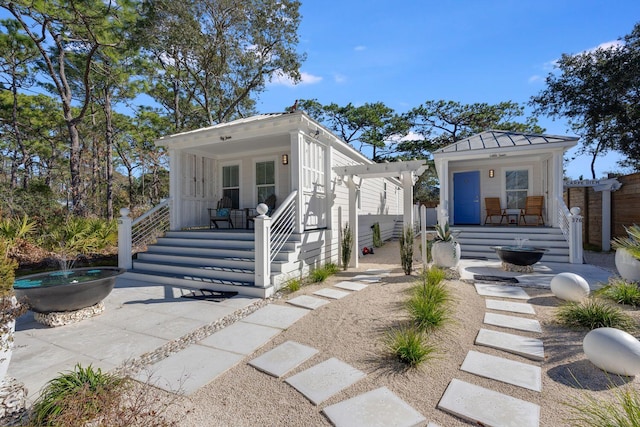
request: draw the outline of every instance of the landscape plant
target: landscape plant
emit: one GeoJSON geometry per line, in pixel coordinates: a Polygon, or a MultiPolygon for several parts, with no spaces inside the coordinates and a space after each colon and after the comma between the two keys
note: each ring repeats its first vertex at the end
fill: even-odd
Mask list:
{"type": "Polygon", "coordinates": [[[573,302],[566,303],[558,308],[556,315],[559,322],[567,326],[574,327],[583,327],[591,330],[602,327],[610,327],[632,332],[635,328],[635,324],[632,317],[625,313],[619,308],[612,305],[598,298],[590,298],[579,303],[573,302]]]}
{"type": "Polygon", "coordinates": [[[423,271],[420,276],[419,282],[412,290],[412,295],[407,303],[407,308],[412,319],[416,327],[421,331],[428,331],[441,326],[449,319],[449,311],[448,304],[451,298],[448,289],[444,286],[445,272],[441,269],[437,267],[432,267],[423,271]]]}
{"type": "Polygon", "coordinates": [[[410,275],[412,271],[414,238],[413,227],[407,226],[401,234],[399,239],[400,247],[401,262],[403,270],[406,275],[410,275]]]}
{"type": "Polygon", "coordinates": [[[614,301],[619,304],[629,305],[635,307],[640,306],[640,287],[635,283],[629,282],[621,278],[615,277],[610,279],[608,285],[596,291],[595,294],[614,301]]]}
{"type": "Polygon", "coordinates": [[[348,223],[346,223],[342,231],[341,254],[341,258],[342,266],[343,270],[347,270],[351,257],[353,242],[353,238],[352,231],[348,223]]]}
{"type": "Polygon", "coordinates": [[[566,419],[570,426],[581,427],[640,427],[640,392],[630,384],[622,387],[616,388],[611,387],[614,399],[610,401],[599,399],[586,393],[582,396],[567,404],[571,408],[572,416],[566,419]]]}
{"type": "Polygon", "coordinates": [[[381,233],[380,226],[378,222],[377,222],[372,225],[373,235],[373,246],[377,248],[381,247],[383,245],[381,237],[381,233]]]}
{"type": "Polygon", "coordinates": [[[625,228],[627,235],[626,237],[617,237],[612,240],[611,243],[613,249],[624,249],[628,251],[634,258],[640,260],[640,226],[635,224],[625,228]]]}
{"type": "Polygon", "coordinates": [[[437,350],[434,346],[425,343],[424,334],[419,330],[413,327],[401,327],[388,332],[385,338],[385,342],[388,348],[395,357],[401,362],[411,367],[416,367],[425,361],[433,357],[433,353],[437,350]]]}
{"type": "Polygon", "coordinates": [[[295,292],[299,290],[302,286],[302,279],[300,278],[292,278],[287,281],[284,287],[284,289],[288,290],[290,292],[295,292]]]}

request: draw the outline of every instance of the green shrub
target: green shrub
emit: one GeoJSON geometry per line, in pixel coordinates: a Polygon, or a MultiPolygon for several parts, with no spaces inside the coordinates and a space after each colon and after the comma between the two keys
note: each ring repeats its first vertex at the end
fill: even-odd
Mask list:
{"type": "Polygon", "coordinates": [[[575,327],[585,327],[591,330],[602,327],[611,327],[629,331],[633,330],[635,326],[632,318],[617,307],[611,305],[597,298],[591,298],[580,303],[570,302],[558,308],[557,317],[560,322],[568,326],[575,327]]]}
{"type": "Polygon", "coordinates": [[[380,224],[377,222],[372,225],[373,233],[373,243],[374,247],[378,248],[382,246],[383,244],[381,237],[380,224]]]}
{"type": "Polygon", "coordinates": [[[299,278],[294,278],[288,280],[285,285],[284,288],[290,292],[295,292],[299,290],[302,286],[302,280],[299,278]]]}
{"type": "Polygon", "coordinates": [[[47,426],[52,425],[65,425],[65,420],[69,420],[68,413],[73,411],[76,424],[80,425],[93,419],[104,410],[105,402],[111,401],[118,387],[122,383],[122,379],[112,375],[103,373],[100,369],[94,370],[90,364],[87,368],[83,368],[78,364],[73,371],[62,374],[48,382],[37,401],[33,404],[33,422],[37,425],[47,426]]]}
{"type": "Polygon", "coordinates": [[[310,273],[309,280],[313,283],[323,282],[327,278],[335,273],[339,270],[335,264],[330,263],[322,267],[317,268],[310,273]]]}
{"type": "Polygon", "coordinates": [[[443,325],[448,318],[448,309],[446,305],[435,302],[424,296],[421,290],[411,297],[407,304],[408,311],[417,328],[422,331],[428,331],[443,325]]]}
{"type": "Polygon", "coordinates": [[[430,359],[435,351],[435,347],[425,344],[423,333],[414,328],[400,328],[387,333],[386,338],[386,345],[391,352],[399,361],[412,367],[416,367],[426,360],[430,359]]]}
{"type": "Polygon", "coordinates": [[[573,403],[567,404],[571,408],[574,416],[568,419],[569,425],[579,427],[640,427],[640,392],[632,386],[627,386],[614,390],[614,401],[606,401],[587,395],[573,403]]]}
{"type": "Polygon", "coordinates": [[[326,264],[325,265],[325,269],[332,275],[338,273],[340,269],[339,268],[336,264],[332,263],[328,263],[326,264]]]}
{"type": "Polygon", "coordinates": [[[635,307],[640,306],[640,287],[635,283],[631,283],[619,278],[611,280],[609,285],[597,291],[597,294],[604,297],[615,301],[616,303],[628,305],[635,307]]]}

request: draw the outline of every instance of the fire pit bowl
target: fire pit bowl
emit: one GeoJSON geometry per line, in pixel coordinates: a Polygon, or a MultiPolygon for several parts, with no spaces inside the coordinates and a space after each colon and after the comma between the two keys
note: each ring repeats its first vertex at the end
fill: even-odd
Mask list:
{"type": "Polygon", "coordinates": [[[60,271],[42,273],[20,277],[13,282],[16,295],[19,299],[24,298],[30,309],[37,313],[65,312],[79,310],[96,304],[108,296],[115,284],[116,277],[126,271],[124,269],[113,267],[98,267],[94,268],[82,268],[60,271]]]}
{"type": "Polygon", "coordinates": [[[502,262],[520,266],[529,266],[534,264],[539,261],[547,250],[548,249],[534,247],[522,246],[494,246],[490,248],[495,250],[502,262]]]}

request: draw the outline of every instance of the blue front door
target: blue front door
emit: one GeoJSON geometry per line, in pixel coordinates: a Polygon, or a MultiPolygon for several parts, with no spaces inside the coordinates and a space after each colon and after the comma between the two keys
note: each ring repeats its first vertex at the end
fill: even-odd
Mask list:
{"type": "Polygon", "coordinates": [[[480,175],[479,171],[471,171],[469,172],[453,173],[453,200],[454,204],[453,223],[457,225],[480,225],[480,175]]]}

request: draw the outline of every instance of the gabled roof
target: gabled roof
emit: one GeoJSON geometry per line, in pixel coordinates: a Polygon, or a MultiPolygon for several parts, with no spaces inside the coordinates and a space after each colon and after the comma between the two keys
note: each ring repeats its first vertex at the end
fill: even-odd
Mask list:
{"type": "Polygon", "coordinates": [[[270,113],[260,114],[248,117],[240,118],[229,122],[225,122],[217,124],[212,126],[200,128],[192,130],[166,136],[159,139],[160,140],[173,138],[193,134],[216,130],[236,126],[241,124],[245,124],[262,121],[269,118],[278,117],[284,115],[291,114],[289,113],[282,112],[280,113],[270,113]]]}
{"type": "Polygon", "coordinates": [[[533,146],[547,144],[558,144],[566,146],[572,146],[576,144],[579,138],[571,136],[563,136],[532,134],[519,132],[496,130],[488,130],[456,142],[440,149],[436,150],[433,154],[461,152],[469,152],[469,151],[518,147],[523,146],[533,146]]]}

